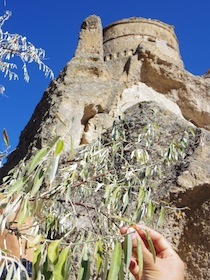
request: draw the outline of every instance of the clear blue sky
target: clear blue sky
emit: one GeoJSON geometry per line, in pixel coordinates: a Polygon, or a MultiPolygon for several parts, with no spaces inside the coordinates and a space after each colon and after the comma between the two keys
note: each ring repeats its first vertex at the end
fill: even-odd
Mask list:
{"type": "MultiPolygon", "coordinates": [[[[175,26],[175,31],[179,41],[181,54],[187,70],[196,75],[203,75],[210,67],[210,0],[176,0],[172,1],[168,0],[127,0],[79,0],[75,1],[69,0],[7,0],[7,6],[3,6],[3,0],[0,0],[1,15],[7,9],[12,11],[12,17],[3,25],[3,30],[12,33],[18,33],[27,37],[30,42],[46,50],[46,63],[54,72],[56,77],[68,61],[72,58],[77,44],[80,27],[83,20],[90,15],[95,14],[101,17],[103,26],[105,26],[117,20],[130,17],[142,17],[156,19],[175,26]]],[[[7,97],[0,96],[0,133],[5,128],[7,129],[13,150],[18,143],[20,133],[25,127],[50,80],[45,78],[42,72],[38,71],[37,65],[30,65],[29,72],[31,78],[29,84],[25,83],[22,77],[21,64],[18,72],[20,80],[8,82],[1,73],[0,79],[0,83],[6,87],[6,93],[7,97]]],[[[0,152],[4,146],[0,136],[0,152]]]]}

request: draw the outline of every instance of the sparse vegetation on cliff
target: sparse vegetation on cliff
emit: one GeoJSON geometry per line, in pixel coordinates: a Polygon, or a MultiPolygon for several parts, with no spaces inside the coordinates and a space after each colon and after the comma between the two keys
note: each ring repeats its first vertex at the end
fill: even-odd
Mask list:
{"type": "Polygon", "coordinates": [[[1,216],[1,233],[6,228],[20,240],[27,239],[29,247],[34,247],[33,279],[85,279],[117,279],[115,277],[130,277],[127,270],[130,258],[130,240],[128,235],[123,251],[120,245],[122,238],[119,233],[119,227],[126,223],[131,225],[140,221],[161,227],[166,209],[175,215],[177,210],[163,201],[159,201],[155,193],[163,178],[170,179],[174,165],[179,166],[186,157],[195,133],[191,129],[177,128],[173,135],[168,136],[168,143],[162,146],[164,141],[161,134],[161,129],[156,121],[156,112],[148,110],[147,118],[151,120],[148,124],[142,125],[141,121],[134,124],[131,117],[126,117],[115,122],[112,128],[98,140],[76,151],[72,150],[68,158],[61,159],[64,146],[62,138],[58,137],[38,152],[29,163],[22,162],[18,169],[11,170],[9,175],[5,178],[2,187],[4,198],[0,201],[5,213],[1,216]],[[33,217],[30,231],[24,234],[23,230],[24,224],[29,217],[33,217]],[[11,220],[13,213],[16,217],[11,220]]]}

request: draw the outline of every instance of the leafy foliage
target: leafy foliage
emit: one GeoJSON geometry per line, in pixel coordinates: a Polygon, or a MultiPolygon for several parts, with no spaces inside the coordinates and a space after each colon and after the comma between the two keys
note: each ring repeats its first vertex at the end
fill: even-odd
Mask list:
{"type": "MultiPolygon", "coordinates": [[[[61,158],[64,147],[62,138],[57,137],[45,147],[38,151],[29,163],[23,162],[6,176],[2,188],[3,195],[0,203],[0,207],[3,211],[0,222],[1,233],[5,228],[13,232],[18,221],[17,236],[22,239],[23,237],[29,239],[29,245],[35,249],[33,267],[33,279],[87,279],[129,279],[128,268],[131,256],[131,239],[128,233],[125,237],[124,250],[121,246],[122,238],[119,233],[119,227],[125,223],[132,225],[141,220],[159,226],[163,223],[165,210],[173,208],[164,202],[155,200],[153,196],[165,173],[169,171],[172,165],[186,156],[186,152],[190,137],[194,137],[193,131],[184,130],[171,137],[171,142],[166,149],[154,145],[161,142],[161,134],[157,123],[148,124],[134,137],[130,138],[127,120],[121,119],[102,138],[70,154],[75,156],[67,160],[61,158]],[[34,217],[30,234],[26,236],[21,229],[28,217],[34,217]],[[11,220],[12,215],[17,218],[11,220]]],[[[143,264],[141,246],[138,242],[138,259],[141,269],[143,264]]],[[[147,232],[147,240],[155,261],[154,247],[147,232]]]]}
{"type": "Polygon", "coordinates": [[[2,134],[4,143],[5,145],[5,149],[4,151],[0,151],[0,168],[1,168],[3,160],[8,156],[10,148],[10,144],[9,137],[7,133],[6,129],[4,129],[2,134]]]}
{"type": "MultiPolygon", "coordinates": [[[[23,65],[22,67],[23,71],[24,78],[28,83],[29,79],[29,76],[27,68],[27,63],[31,63],[33,62],[38,63],[39,69],[43,71],[46,77],[48,76],[53,79],[53,71],[42,61],[45,57],[45,51],[40,48],[36,48],[31,42],[27,41],[27,37],[17,34],[12,34],[8,32],[3,32],[2,27],[5,22],[11,17],[11,11],[5,11],[4,15],[0,16],[0,72],[4,73],[4,77],[8,77],[11,81],[13,78],[14,80],[18,79],[18,74],[13,70],[17,69],[17,64],[10,62],[12,58],[18,57],[22,61],[23,65]]],[[[4,88],[2,85],[0,92],[4,93],[4,88]]]]}
{"type": "MultiPolygon", "coordinates": [[[[4,77],[8,77],[10,81],[11,79],[17,80],[19,77],[15,70],[17,69],[17,65],[15,62],[18,57],[22,63],[23,74],[26,82],[29,82],[29,75],[27,67],[27,64],[34,62],[34,63],[38,64],[39,70],[43,71],[46,77],[54,78],[54,75],[52,71],[43,61],[45,58],[45,51],[40,48],[36,48],[32,43],[28,41],[26,37],[18,34],[12,34],[7,31],[5,33],[2,28],[4,24],[11,16],[11,11],[6,11],[0,18],[0,71],[3,73],[4,77]]],[[[2,162],[8,155],[10,150],[9,139],[6,130],[3,130],[3,138],[6,148],[4,151],[0,151],[0,167],[2,166],[2,162]]],[[[3,85],[0,85],[0,94],[4,95],[5,88],[3,85]]]]}

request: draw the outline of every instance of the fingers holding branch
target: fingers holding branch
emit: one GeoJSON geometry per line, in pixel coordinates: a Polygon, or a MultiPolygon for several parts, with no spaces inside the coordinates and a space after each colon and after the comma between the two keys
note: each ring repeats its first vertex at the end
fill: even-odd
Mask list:
{"type": "Polygon", "coordinates": [[[158,232],[143,225],[136,224],[135,228],[138,234],[143,241],[146,247],[149,248],[148,243],[148,235],[151,240],[154,246],[156,253],[157,256],[161,257],[163,254],[168,256],[174,254],[174,251],[172,247],[168,241],[158,232]]]}

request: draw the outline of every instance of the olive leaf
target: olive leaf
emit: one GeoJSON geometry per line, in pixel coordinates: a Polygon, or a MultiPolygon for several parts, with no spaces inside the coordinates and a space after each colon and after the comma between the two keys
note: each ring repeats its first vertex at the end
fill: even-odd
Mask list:
{"type": "Polygon", "coordinates": [[[5,128],[3,131],[3,139],[5,144],[7,148],[10,146],[8,134],[5,128]]]}
{"type": "Polygon", "coordinates": [[[125,268],[128,269],[129,267],[132,255],[132,241],[131,234],[129,233],[125,235],[125,238],[123,246],[124,254],[124,258],[125,268]]]}
{"type": "Polygon", "coordinates": [[[154,246],[154,245],[151,238],[149,234],[149,231],[147,230],[145,230],[147,242],[148,242],[149,248],[152,254],[154,262],[156,262],[156,252],[154,246]]]}
{"type": "Polygon", "coordinates": [[[113,253],[112,255],[110,268],[108,276],[108,280],[118,279],[118,275],[120,270],[122,259],[122,250],[121,243],[117,242],[116,242],[113,253]]]}

